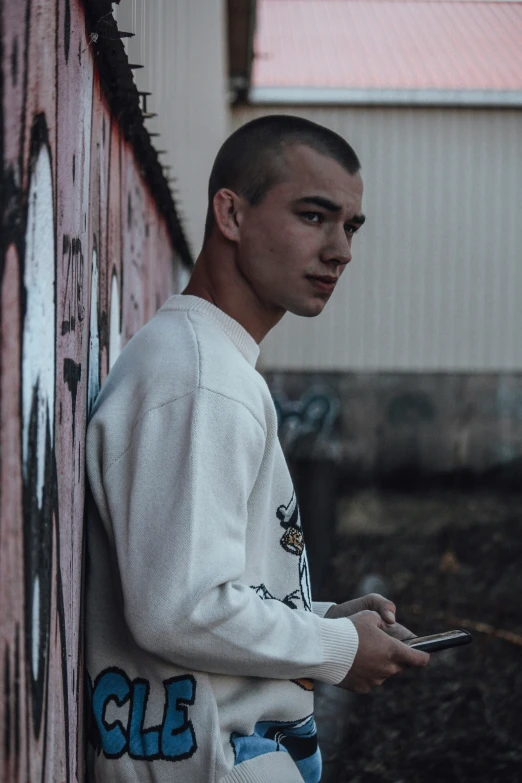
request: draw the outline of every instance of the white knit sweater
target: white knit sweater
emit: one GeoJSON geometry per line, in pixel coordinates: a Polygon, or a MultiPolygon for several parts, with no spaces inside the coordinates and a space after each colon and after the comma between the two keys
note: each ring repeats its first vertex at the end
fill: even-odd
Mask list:
{"type": "Polygon", "coordinates": [[[278,439],[276,413],[267,385],[255,368],[259,347],[242,326],[210,303],[197,297],[179,295],[171,297],[158,313],[127,345],[110,373],[96,403],[87,434],[87,471],[93,502],[88,502],[88,547],[86,621],[86,650],[91,710],[89,751],[90,781],[136,783],[144,780],[173,783],[318,783],[321,759],[316,740],[311,679],[336,684],[344,678],[355,657],[359,638],[350,619],[322,619],[330,604],[311,604],[307,563],[295,493],[278,439]]]}

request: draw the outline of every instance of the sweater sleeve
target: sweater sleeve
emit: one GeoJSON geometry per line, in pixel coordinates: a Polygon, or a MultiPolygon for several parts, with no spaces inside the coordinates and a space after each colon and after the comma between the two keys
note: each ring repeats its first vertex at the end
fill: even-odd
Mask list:
{"type": "Polygon", "coordinates": [[[241,403],[205,389],[199,390],[148,412],[135,426],[131,442],[124,454],[105,470],[101,490],[115,547],[123,594],[125,619],[139,646],[179,666],[208,672],[281,679],[312,678],[335,684],[342,680],[353,662],[358,646],[357,631],[349,619],[325,619],[313,613],[289,608],[280,601],[263,601],[240,579],[245,570],[245,539],[248,515],[247,504],[264,454],[265,436],[262,425],[241,403]]]}

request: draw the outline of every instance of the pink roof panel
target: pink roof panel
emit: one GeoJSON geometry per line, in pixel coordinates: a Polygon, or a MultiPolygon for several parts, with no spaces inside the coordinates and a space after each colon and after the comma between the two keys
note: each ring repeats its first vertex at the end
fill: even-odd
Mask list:
{"type": "Polygon", "coordinates": [[[252,87],[292,87],[366,89],[522,90],[522,2],[476,2],[465,0],[258,0],[255,51],[252,79],[252,87]]]}

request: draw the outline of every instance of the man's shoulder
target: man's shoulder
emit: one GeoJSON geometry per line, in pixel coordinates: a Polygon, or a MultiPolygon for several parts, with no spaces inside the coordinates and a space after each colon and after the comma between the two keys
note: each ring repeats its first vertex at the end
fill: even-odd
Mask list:
{"type": "Polygon", "coordinates": [[[116,408],[133,420],[140,418],[147,412],[202,390],[231,399],[247,408],[261,421],[266,420],[265,409],[272,404],[270,394],[263,378],[249,362],[223,329],[204,314],[180,310],[162,309],[133,336],[114,365],[101,391],[94,412],[96,416],[102,407],[104,415],[110,415],[109,409],[116,408]]]}
{"type": "Polygon", "coordinates": [[[131,338],[112,367],[96,401],[93,412],[93,418],[106,417],[110,418],[116,410],[120,421],[139,419],[147,410],[184,396],[197,388],[198,381],[197,364],[197,345],[185,314],[173,312],[164,313],[160,311],[131,338]]]}

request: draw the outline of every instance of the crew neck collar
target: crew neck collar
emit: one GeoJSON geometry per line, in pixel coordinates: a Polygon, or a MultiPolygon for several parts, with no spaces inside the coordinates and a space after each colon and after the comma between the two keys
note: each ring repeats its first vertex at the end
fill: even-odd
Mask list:
{"type": "Polygon", "coordinates": [[[173,310],[199,312],[204,314],[216,321],[249,363],[255,367],[260,351],[259,346],[254,339],[242,325],[212,303],[200,297],[193,295],[176,294],[171,296],[160,309],[162,310],[173,310]]]}

